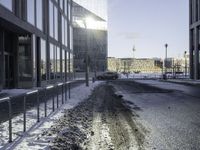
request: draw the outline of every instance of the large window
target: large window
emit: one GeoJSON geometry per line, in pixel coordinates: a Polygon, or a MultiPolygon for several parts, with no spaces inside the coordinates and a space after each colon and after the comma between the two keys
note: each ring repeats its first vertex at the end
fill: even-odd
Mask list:
{"type": "Polygon", "coordinates": [[[26,80],[30,81],[32,78],[32,55],[31,50],[30,37],[22,36],[20,36],[19,39],[19,47],[18,52],[19,62],[18,66],[19,70],[19,80],[22,81],[28,81],[26,80]],[[25,42],[29,44],[24,44],[25,42]]]}
{"type": "Polygon", "coordinates": [[[71,5],[69,0],[68,2],[68,18],[70,21],[71,17],[71,5]]]}
{"type": "Polygon", "coordinates": [[[42,10],[43,4],[42,6],[43,3],[42,2],[44,1],[40,0],[36,0],[36,6],[37,12],[36,10],[37,22],[37,26],[41,31],[43,28],[43,16],[42,18],[43,14],[42,10]]]}
{"type": "Polygon", "coordinates": [[[65,46],[68,46],[68,26],[66,18],[65,21],[65,46]]]}
{"type": "Polygon", "coordinates": [[[70,69],[70,62],[69,57],[69,53],[68,51],[66,55],[67,67],[67,73],[69,73],[70,69]]]}
{"type": "Polygon", "coordinates": [[[56,71],[55,66],[55,54],[54,45],[52,44],[50,44],[50,78],[51,80],[55,79],[55,69],[56,71]]]}
{"type": "Polygon", "coordinates": [[[65,79],[65,75],[66,69],[65,61],[66,55],[65,54],[65,50],[62,50],[62,69],[63,81],[65,79]]]}
{"type": "Polygon", "coordinates": [[[63,15],[62,17],[62,43],[64,46],[65,42],[65,19],[63,15]]]}
{"type": "Polygon", "coordinates": [[[50,36],[56,39],[57,41],[58,39],[58,10],[56,6],[55,7],[51,1],[49,3],[49,28],[50,36]]]}
{"type": "Polygon", "coordinates": [[[60,54],[61,56],[60,52],[60,48],[52,44],[50,44],[50,72],[51,80],[58,79],[62,78],[61,77],[61,67],[60,69],[61,65],[61,59],[59,58],[61,58],[60,54]]]}
{"type": "Polygon", "coordinates": [[[0,4],[4,6],[10,10],[12,11],[12,0],[0,0],[0,4]]]}
{"type": "Polygon", "coordinates": [[[54,6],[54,36],[57,41],[58,39],[58,11],[57,7],[54,6]]]}
{"type": "Polygon", "coordinates": [[[47,78],[47,68],[46,70],[47,66],[47,65],[46,61],[47,63],[46,59],[46,41],[42,39],[41,40],[40,44],[41,58],[41,65],[40,63],[41,71],[41,76],[42,80],[46,80],[47,78]]]}
{"type": "Polygon", "coordinates": [[[61,73],[61,67],[60,69],[61,65],[60,53],[60,49],[61,48],[57,47],[56,52],[56,73],[57,71],[56,76],[57,79],[61,78],[61,75],[60,77],[61,73]]]}
{"type": "Polygon", "coordinates": [[[72,74],[73,70],[73,54],[71,52],[69,58],[70,56],[70,70],[69,70],[72,74]]]}
{"type": "Polygon", "coordinates": [[[70,25],[70,49],[73,50],[73,29],[70,25]]]}
{"type": "Polygon", "coordinates": [[[33,25],[35,25],[35,1],[33,0],[27,0],[27,21],[33,25]]]}
{"type": "Polygon", "coordinates": [[[63,15],[62,18],[62,44],[66,46],[68,46],[68,26],[67,21],[63,15]]]}
{"type": "Polygon", "coordinates": [[[64,1],[62,0],[60,0],[60,7],[63,11],[63,5],[64,1]]]}
{"type": "Polygon", "coordinates": [[[54,28],[53,30],[54,26],[53,28],[54,24],[53,17],[54,17],[53,8],[53,4],[50,0],[49,2],[49,33],[51,37],[54,37],[54,30],[53,32],[54,28]]]}

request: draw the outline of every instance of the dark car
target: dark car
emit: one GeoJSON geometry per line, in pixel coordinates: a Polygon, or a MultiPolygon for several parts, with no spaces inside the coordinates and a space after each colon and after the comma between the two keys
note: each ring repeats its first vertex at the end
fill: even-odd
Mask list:
{"type": "Polygon", "coordinates": [[[118,74],[115,72],[106,72],[102,74],[97,76],[97,79],[100,80],[114,80],[118,79],[118,74]]]}

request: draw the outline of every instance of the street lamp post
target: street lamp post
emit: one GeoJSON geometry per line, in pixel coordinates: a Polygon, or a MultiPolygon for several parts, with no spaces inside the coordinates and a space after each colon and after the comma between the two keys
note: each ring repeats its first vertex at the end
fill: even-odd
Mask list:
{"type": "Polygon", "coordinates": [[[167,52],[168,44],[165,44],[165,49],[166,47],[165,52],[165,75],[167,79],[167,52]]]}
{"type": "Polygon", "coordinates": [[[134,63],[135,54],[134,54],[136,50],[135,46],[134,45],[132,50],[133,52],[133,59],[132,63],[133,67],[133,72],[134,70],[134,65],[135,61],[134,63]]]}

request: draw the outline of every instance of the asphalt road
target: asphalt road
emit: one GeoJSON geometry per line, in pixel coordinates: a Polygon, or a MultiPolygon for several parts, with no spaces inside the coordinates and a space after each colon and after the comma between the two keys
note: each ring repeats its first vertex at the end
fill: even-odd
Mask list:
{"type": "Polygon", "coordinates": [[[178,85],[180,84],[167,83],[156,81],[145,81],[141,80],[136,82],[130,81],[117,81],[109,83],[114,86],[118,94],[123,95],[123,99],[129,103],[135,104],[129,108],[134,112],[138,114],[138,121],[148,132],[145,136],[145,149],[171,150],[200,150],[200,90],[198,87],[190,86],[178,85]]]}
{"type": "MultiPolygon", "coordinates": [[[[63,126],[64,133],[60,127],[61,132],[54,142],[54,146],[50,148],[56,150],[69,146],[68,148],[74,149],[111,150],[189,150],[200,150],[200,100],[198,97],[198,91],[200,91],[197,87],[180,85],[171,83],[165,83],[157,81],[150,81],[117,80],[106,82],[95,89],[89,99],[85,101],[75,108],[66,113],[66,119],[61,123],[62,125],[67,122],[67,125],[70,130],[66,130],[63,126]]],[[[54,127],[51,131],[55,131],[54,127]]]]}
{"type": "Polygon", "coordinates": [[[49,141],[49,148],[55,150],[65,149],[80,150],[152,150],[200,150],[200,99],[199,95],[200,91],[199,87],[181,85],[172,83],[162,82],[151,80],[139,80],[135,81],[131,80],[117,80],[115,81],[110,81],[102,82],[99,86],[94,89],[88,99],[86,99],[73,108],[65,110],[63,116],[48,130],[44,132],[36,139],[40,141],[41,139],[50,137],[53,135],[57,135],[53,141],[49,141]]]}

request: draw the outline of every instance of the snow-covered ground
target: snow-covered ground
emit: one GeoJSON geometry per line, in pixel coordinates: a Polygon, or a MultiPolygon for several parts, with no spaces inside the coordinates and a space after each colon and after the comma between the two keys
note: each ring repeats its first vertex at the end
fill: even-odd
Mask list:
{"type": "MultiPolygon", "coordinates": [[[[64,115],[65,110],[73,108],[79,104],[79,103],[88,98],[91,93],[95,87],[102,83],[101,82],[97,82],[93,83],[90,83],[90,87],[85,87],[84,83],[81,86],[73,88],[71,91],[71,99],[68,99],[66,103],[48,117],[46,118],[42,117],[40,123],[35,124],[37,121],[36,108],[31,109],[27,113],[27,129],[29,129],[29,131],[25,134],[23,134],[23,116],[22,114],[17,116],[18,117],[13,118],[13,138],[16,139],[13,143],[5,145],[6,142],[7,144],[8,138],[8,122],[2,123],[0,126],[0,143],[1,147],[0,148],[7,149],[15,149],[19,150],[26,149],[26,150],[31,149],[31,150],[38,149],[46,149],[49,145],[49,141],[53,140],[56,135],[52,135],[51,138],[41,139],[41,134],[45,132],[46,131],[58,121],[60,117],[64,115]]],[[[48,115],[52,110],[52,100],[48,101],[48,115]]],[[[41,115],[42,116],[44,116],[44,105],[43,103],[40,107],[41,115]]],[[[61,96],[59,99],[61,100],[61,96]]]]}
{"type": "Polygon", "coordinates": [[[134,79],[132,78],[137,79],[138,79],[145,78],[143,79],[154,78],[161,78],[162,76],[162,74],[160,73],[141,73],[135,74],[136,73],[125,74],[121,74],[123,73],[119,74],[119,77],[122,79],[134,79]]]}
{"type": "MultiPolygon", "coordinates": [[[[132,73],[126,74],[120,73],[119,76],[119,78],[124,79],[159,79],[163,78],[163,74],[161,73],[132,73]]],[[[179,79],[188,79],[189,77],[190,76],[186,76],[183,74],[178,75],[177,73],[176,78],[179,79]]],[[[167,77],[167,78],[172,79],[174,78],[172,74],[168,74],[167,77]]]]}

